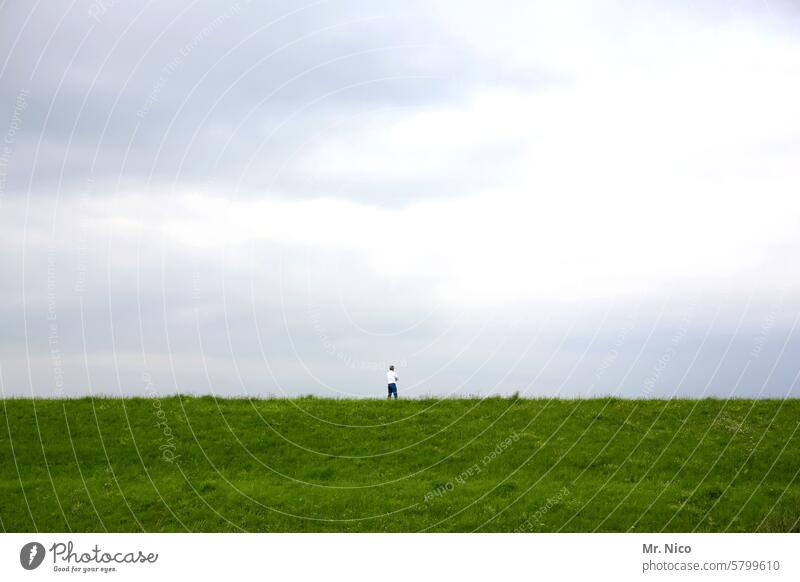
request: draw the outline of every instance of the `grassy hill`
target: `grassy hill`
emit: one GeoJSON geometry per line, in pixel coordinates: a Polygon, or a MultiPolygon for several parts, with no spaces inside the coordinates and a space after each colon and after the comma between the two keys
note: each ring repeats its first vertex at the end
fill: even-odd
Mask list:
{"type": "Polygon", "coordinates": [[[412,400],[324,400],[311,398],[262,400],[175,397],[158,399],[3,400],[0,409],[0,526],[5,531],[688,531],[798,531],[800,514],[800,400],[673,400],[669,401],[478,399],[412,400]]]}

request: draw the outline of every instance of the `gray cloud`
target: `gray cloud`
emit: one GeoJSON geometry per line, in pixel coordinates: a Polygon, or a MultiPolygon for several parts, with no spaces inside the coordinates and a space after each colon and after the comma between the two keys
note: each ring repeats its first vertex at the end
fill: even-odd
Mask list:
{"type": "Polygon", "coordinates": [[[128,3],[98,0],[46,7],[11,1],[0,8],[0,170],[0,375],[4,394],[142,393],[148,371],[162,393],[381,395],[382,369],[398,363],[406,394],[485,394],[670,396],[798,396],[795,322],[800,310],[793,264],[798,252],[796,189],[796,74],[800,59],[796,8],[790,3],[662,3],[646,9],[623,2],[596,14],[590,6],[514,3],[492,12],[479,3],[409,2],[128,3]]]}
{"type": "MultiPolygon", "coordinates": [[[[31,175],[35,191],[57,189],[67,196],[86,187],[87,179],[108,190],[118,181],[243,182],[243,191],[263,191],[264,187],[288,195],[315,195],[332,187],[330,181],[309,183],[292,165],[318,134],[333,131],[337,124],[359,124],[367,112],[419,107],[462,99],[467,88],[484,85],[524,86],[553,83],[556,77],[545,69],[519,71],[485,55],[444,33],[423,3],[317,2],[302,6],[291,3],[195,3],[169,6],[84,2],[61,14],[33,15],[25,27],[20,26],[28,15],[22,6],[10,6],[5,21],[9,40],[18,35],[0,90],[0,101],[6,110],[21,86],[30,91],[25,123],[18,138],[14,176],[16,189],[23,190],[31,175]]],[[[413,179],[392,187],[424,196],[440,195],[470,182],[467,178],[423,186],[413,179]]],[[[340,184],[340,188],[361,197],[382,184],[340,184]]]]}

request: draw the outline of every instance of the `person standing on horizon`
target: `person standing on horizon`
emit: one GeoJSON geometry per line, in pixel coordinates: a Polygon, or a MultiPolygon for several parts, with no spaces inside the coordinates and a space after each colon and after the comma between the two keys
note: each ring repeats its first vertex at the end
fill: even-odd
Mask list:
{"type": "Polygon", "coordinates": [[[391,399],[393,394],[395,399],[398,397],[397,392],[397,386],[398,378],[396,373],[394,365],[390,365],[387,373],[388,391],[388,399],[391,399]]]}

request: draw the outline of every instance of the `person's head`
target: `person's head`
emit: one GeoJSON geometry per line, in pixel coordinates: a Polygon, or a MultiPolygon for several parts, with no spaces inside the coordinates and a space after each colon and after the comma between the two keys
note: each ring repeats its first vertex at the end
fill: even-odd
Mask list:
{"type": "Polygon", "coordinates": [[[390,365],[389,368],[390,371],[394,371],[395,368],[394,365],[390,365]]]}

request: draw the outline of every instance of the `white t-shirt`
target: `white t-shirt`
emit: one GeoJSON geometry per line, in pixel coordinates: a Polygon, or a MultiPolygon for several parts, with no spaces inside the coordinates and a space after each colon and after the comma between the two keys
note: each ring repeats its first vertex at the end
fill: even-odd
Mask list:
{"type": "Polygon", "coordinates": [[[387,381],[389,384],[398,382],[396,372],[391,370],[387,372],[387,381]]]}

